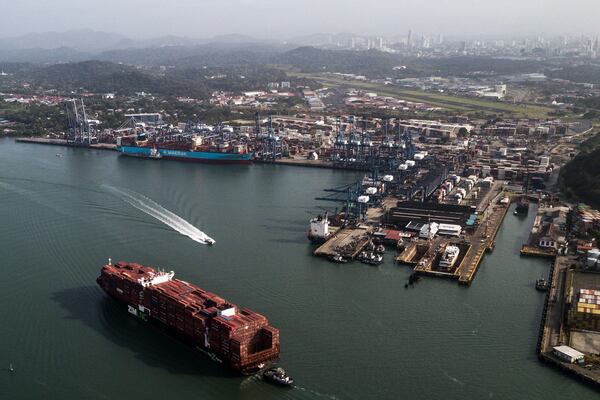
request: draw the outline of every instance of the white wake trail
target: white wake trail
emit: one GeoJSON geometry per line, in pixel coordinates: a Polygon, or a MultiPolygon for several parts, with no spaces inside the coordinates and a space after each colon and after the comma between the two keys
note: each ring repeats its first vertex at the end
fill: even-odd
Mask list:
{"type": "Polygon", "coordinates": [[[215,244],[214,240],[184,219],[163,207],[149,198],[138,193],[125,189],[121,189],[108,185],[102,185],[107,189],[122,200],[139,210],[147,214],[160,221],[174,230],[201,244],[215,244]]]}

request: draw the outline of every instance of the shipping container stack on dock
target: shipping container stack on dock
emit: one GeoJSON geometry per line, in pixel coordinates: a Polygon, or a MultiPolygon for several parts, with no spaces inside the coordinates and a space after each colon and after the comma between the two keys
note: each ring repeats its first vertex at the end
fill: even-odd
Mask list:
{"type": "Polygon", "coordinates": [[[128,311],[144,320],[154,320],[172,329],[200,348],[205,349],[237,371],[248,372],[264,364],[277,360],[279,356],[279,331],[268,324],[267,318],[246,308],[241,309],[218,296],[186,282],[173,278],[174,273],[157,271],[152,268],[133,263],[120,262],[114,265],[110,263],[103,267],[97,282],[110,296],[128,305],[128,311]]]}

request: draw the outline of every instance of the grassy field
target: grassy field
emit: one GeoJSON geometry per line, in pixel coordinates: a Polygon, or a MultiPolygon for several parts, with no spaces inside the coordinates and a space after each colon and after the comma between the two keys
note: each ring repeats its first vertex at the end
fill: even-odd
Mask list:
{"type": "Polygon", "coordinates": [[[323,74],[308,74],[286,71],[290,75],[301,77],[314,80],[325,86],[346,87],[372,91],[382,95],[392,96],[406,100],[416,102],[420,102],[454,111],[465,113],[474,112],[484,112],[490,114],[495,114],[507,117],[534,118],[547,118],[549,113],[554,110],[548,107],[526,104],[515,104],[492,101],[482,99],[456,96],[439,93],[427,92],[418,90],[401,88],[396,86],[377,84],[353,80],[349,81],[334,76],[323,74]]]}

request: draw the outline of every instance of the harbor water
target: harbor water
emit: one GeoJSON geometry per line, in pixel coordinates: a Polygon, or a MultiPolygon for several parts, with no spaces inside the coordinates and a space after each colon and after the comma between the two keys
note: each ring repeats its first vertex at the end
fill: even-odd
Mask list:
{"type": "Polygon", "coordinates": [[[315,201],[322,189],[356,181],[357,173],[273,165],[219,166],[127,158],[114,152],[19,143],[6,139],[0,140],[0,316],[0,399],[329,399],[538,399],[593,398],[596,392],[536,360],[535,349],[544,295],[533,288],[535,280],[549,271],[549,261],[519,257],[518,250],[528,234],[535,209],[525,218],[508,214],[496,240],[495,251],[486,257],[471,287],[461,287],[454,281],[426,278],[410,290],[403,287],[411,270],[394,264],[390,251],[383,266],[375,267],[357,263],[341,265],[313,257],[306,236],[308,220],[319,211],[318,206],[336,206],[315,201]],[[242,377],[128,314],[126,308],[106,296],[94,282],[108,257],[174,270],[178,277],[266,315],[281,332],[282,364],[295,379],[298,386],[288,390],[268,385],[253,377],[242,377]],[[203,234],[217,241],[213,247],[202,244],[203,234]]]}

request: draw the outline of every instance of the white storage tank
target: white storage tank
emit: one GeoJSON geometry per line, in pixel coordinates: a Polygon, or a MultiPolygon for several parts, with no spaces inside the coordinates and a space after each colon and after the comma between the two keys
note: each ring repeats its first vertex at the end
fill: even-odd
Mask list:
{"type": "Polygon", "coordinates": [[[369,195],[373,195],[377,193],[377,188],[373,187],[370,187],[365,190],[365,193],[369,195]]]}
{"type": "Polygon", "coordinates": [[[363,196],[359,196],[357,200],[360,204],[361,203],[365,204],[369,202],[370,198],[370,197],[366,195],[361,195],[363,196]]]}

